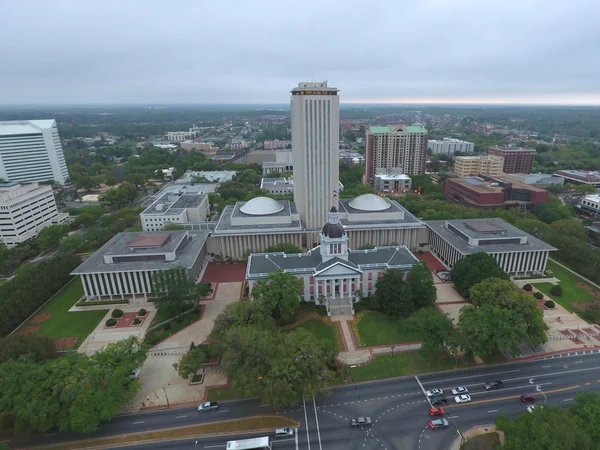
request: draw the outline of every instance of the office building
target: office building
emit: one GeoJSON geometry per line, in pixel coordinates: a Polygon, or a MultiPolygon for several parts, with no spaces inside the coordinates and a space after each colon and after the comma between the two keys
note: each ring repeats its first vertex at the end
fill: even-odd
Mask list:
{"type": "Polygon", "coordinates": [[[503,157],[491,155],[481,155],[479,156],[456,156],[454,166],[453,173],[462,178],[472,175],[483,174],[493,176],[500,175],[502,172],[504,161],[503,157]]]}
{"type": "Polygon", "coordinates": [[[458,178],[447,178],[445,185],[446,202],[451,203],[457,203],[469,207],[481,209],[506,208],[518,208],[522,210],[533,210],[539,205],[548,201],[549,194],[546,190],[507,179],[502,176],[493,177],[484,175],[480,175],[476,177],[458,178]]]}
{"type": "Polygon", "coordinates": [[[35,238],[44,227],[56,224],[67,224],[71,220],[68,214],[58,212],[54,195],[50,186],[42,185],[41,187],[38,183],[22,184],[13,182],[0,183],[0,240],[8,247],[13,247],[30,239],[35,238]]]}
{"type": "Polygon", "coordinates": [[[366,157],[365,180],[367,184],[373,185],[376,173],[391,172],[397,172],[412,175],[424,174],[427,159],[428,137],[427,130],[420,126],[404,126],[373,126],[368,128],[366,135],[366,157]]]}
{"type": "Polygon", "coordinates": [[[292,153],[291,151],[278,151],[271,151],[269,160],[262,160],[262,173],[263,177],[274,177],[284,175],[284,174],[293,172],[292,153]]]}
{"type": "Polygon", "coordinates": [[[55,120],[31,120],[29,121],[6,121],[0,122],[0,178],[6,181],[17,182],[42,182],[53,180],[57,183],[62,185],[68,182],[69,176],[55,120]]]}
{"type": "Polygon", "coordinates": [[[393,194],[404,193],[410,191],[412,184],[412,180],[407,174],[389,173],[379,173],[375,175],[374,182],[374,187],[377,193],[389,193],[393,194]]]}
{"type": "Polygon", "coordinates": [[[576,170],[559,170],[553,175],[562,177],[566,180],[565,183],[569,183],[578,185],[581,184],[587,184],[595,187],[600,188],[600,174],[598,171],[576,170]]]}
{"type": "Polygon", "coordinates": [[[293,179],[289,179],[281,177],[277,178],[264,178],[261,180],[261,184],[260,188],[265,190],[272,194],[277,195],[293,195],[294,189],[294,184],[293,179]]]}
{"type": "Polygon", "coordinates": [[[344,227],[339,220],[339,214],[336,208],[332,207],[329,213],[329,219],[319,234],[320,244],[306,253],[296,254],[275,253],[271,254],[251,254],[248,261],[246,277],[250,293],[258,281],[268,279],[269,274],[281,270],[290,273],[301,280],[303,284],[302,299],[325,305],[329,315],[354,314],[353,304],[361,299],[356,293],[359,290],[364,297],[374,294],[376,282],[386,270],[399,270],[407,272],[419,261],[406,246],[381,247],[368,250],[350,250],[348,237],[344,227]]]}
{"type": "Polygon", "coordinates": [[[445,138],[441,141],[437,140],[428,140],[428,149],[434,154],[438,154],[453,155],[456,153],[470,153],[474,152],[474,145],[473,143],[452,138],[445,138]]]}
{"type": "Polygon", "coordinates": [[[328,86],[327,82],[309,83],[303,82],[291,91],[292,158],[294,166],[294,198],[300,218],[307,229],[318,230],[327,220],[327,213],[338,197],[339,169],[339,102],[338,89],[328,86]]]}
{"type": "Polygon", "coordinates": [[[115,298],[147,299],[154,294],[153,279],[154,274],[174,268],[185,268],[192,279],[196,280],[206,262],[206,241],[209,233],[205,231],[170,231],[157,233],[135,232],[123,232],[116,235],[74,270],[71,275],[80,275],[87,300],[111,300],[115,298]]]}
{"type": "Polygon", "coordinates": [[[510,276],[524,276],[542,274],[545,270],[549,253],[557,249],[502,220],[497,218],[492,219],[444,220],[426,222],[429,232],[429,249],[450,267],[463,258],[473,253],[484,252],[494,257],[502,269],[510,276]]]}
{"type": "Polygon", "coordinates": [[[488,154],[504,157],[503,167],[502,172],[510,174],[516,173],[529,174],[533,171],[534,160],[535,161],[536,150],[529,148],[493,146],[489,150],[488,154]]]}
{"type": "Polygon", "coordinates": [[[143,231],[158,231],[162,230],[166,224],[183,225],[194,223],[205,222],[210,212],[210,206],[207,194],[190,189],[180,189],[179,192],[166,192],[143,211],[140,216],[143,231]]]}

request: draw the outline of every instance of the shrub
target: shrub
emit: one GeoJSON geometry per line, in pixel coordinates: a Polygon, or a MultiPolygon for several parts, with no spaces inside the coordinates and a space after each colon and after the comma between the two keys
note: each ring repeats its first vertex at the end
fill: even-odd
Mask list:
{"type": "Polygon", "coordinates": [[[123,311],[119,309],[114,309],[111,314],[112,317],[115,318],[119,318],[123,316],[123,311]]]}
{"type": "Polygon", "coordinates": [[[108,327],[112,327],[116,325],[117,324],[117,320],[114,318],[109,318],[105,323],[106,326],[108,327]]]}
{"type": "Polygon", "coordinates": [[[563,292],[562,287],[559,285],[553,285],[551,288],[551,294],[557,296],[562,296],[563,292]]]}
{"type": "Polygon", "coordinates": [[[132,323],[132,325],[139,325],[143,322],[140,319],[136,318],[135,318],[132,323]]]}
{"type": "Polygon", "coordinates": [[[543,295],[541,292],[538,292],[534,293],[534,295],[535,298],[540,300],[543,299],[543,295]]]}
{"type": "Polygon", "coordinates": [[[551,300],[548,300],[544,302],[544,306],[550,309],[556,308],[555,307],[555,302],[551,300]]]}
{"type": "Polygon", "coordinates": [[[137,314],[138,316],[142,316],[142,317],[147,315],[148,312],[144,309],[140,309],[137,314]]]}
{"type": "Polygon", "coordinates": [[[534,289],[533,288],[531,284],[525,284],[523,287],[524,290],[528,292],[530,292],[534,289]]]}
{"type": "Polygon", "coordinates": [[[419,250],[416,252],[420,255],[423,255],[424,253],[424,251],[423,250],[419,250]]]}

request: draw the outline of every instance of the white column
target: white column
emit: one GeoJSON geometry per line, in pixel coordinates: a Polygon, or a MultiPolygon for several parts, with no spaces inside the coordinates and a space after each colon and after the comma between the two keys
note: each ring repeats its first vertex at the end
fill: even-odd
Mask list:
{"type": "Polygon", "coordinates": [[[87,287],[89,282],[90,282],[89,275],[85,274],[83,275],[82,276],[82,284],[84,289],[84,293],[86,297],[90,297],[90,292],[89,292],[87,287]]]}
{"type": "Polygon", "coordinates": [[[129,292],[130,295],[135,295],[135,286],[132,279],[131,272],[126,272],[125,274],[127,277],[128,282],[130,287],[129,292]]]}
{"type": "Polygon", "coordinates": [[[99,296],[100,295],[100,291],[96,278],[96,274],[91,274],[92,282],[94,289],[94,294],[95,296],[99,296]]]}
{"type": "Polygon", "coordinates": [[[124,289],[121,283],[121,278],[118,273],[115,273],[115,276],[117,288],[118,292],[122,299],[124,298],[124,289]]]}

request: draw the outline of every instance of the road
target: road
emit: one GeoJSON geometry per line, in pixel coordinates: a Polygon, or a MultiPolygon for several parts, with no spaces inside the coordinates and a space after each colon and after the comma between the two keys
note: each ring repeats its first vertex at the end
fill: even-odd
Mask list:
{"type": "MultiPolygon", "coordinates": [[[[333,389],[332,395],[318,397],[296,407],[277,411],[270,407],[261,407],[258,401],[247,400],[222,403],[219,411],[198,413],[194,407],[173,409],[120,416],[109,423],[101,424],[98,432],[83,436],[70,433],[48,433],[37,437],[39,445],[93,437],[119,435],[129,432],[151,430],[266,414],[277,414],[298,420],[301,424],[295,437],[275,441],[273,449],[295,449],[320,450],[351,449],[446,450],[456,436],[456,427],[464,432],[474,426],[494,423],[496,415],[502,413],[514,416],[525,412],[526,405],[520,402],[519,395],[534,392],[540,404],[544,402],[543,395],[534,391],[539,385],[546,396],[548,405],[570,406],[576,394],[591,390],[600,391],[600,352],[591,354],[479,367],[351,385],[333,389]],[[446,411],[451,427],[435,431],[426,428],[430,419],[428,412],[429,404],[423,390],[442,388],[449,401],[446,411]],[[472,403],[455,404],[450,390],[459,385],[467,387],[472,398],[472,403]],[[369,430],[353,429],[348,425],[351,418],[362,415],[371,416],[374,424],[369,430]],[[483,389],[483,382],[499,379],[503,381],[504,389],[488,392],[483,389]]],[[[194,440],[188,439],[179,441],[126,447],[130,449],[192,448],[203,449],[224,449],[226,441],[234,438],[211,438],[194,440]]]]}

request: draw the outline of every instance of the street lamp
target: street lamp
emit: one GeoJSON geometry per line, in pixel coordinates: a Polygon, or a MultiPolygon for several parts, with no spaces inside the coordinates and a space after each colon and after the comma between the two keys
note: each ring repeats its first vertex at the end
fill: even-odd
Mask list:
{"type": "Polygon", "coordinates": [[[196,450],[196,449],[198,442],[196,439],[195,444],[194,450],[196,450]]]}
{"type": "Polygon", "coordinates": [[[162,390],[166,393],[165,394],[167,402],[167,407],[170,408],[170,405],[168,397],[167,391],[165,386],[164,385],[162,390]]]}
{"type": "Polygon", "coordinates": [[[544,397],[544,405],[546,404],[547,400],[546,394],[545,394],[540,385],[537,385],[536,387],[536,391],[539,392],[541,392],[544,397]]]}

